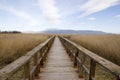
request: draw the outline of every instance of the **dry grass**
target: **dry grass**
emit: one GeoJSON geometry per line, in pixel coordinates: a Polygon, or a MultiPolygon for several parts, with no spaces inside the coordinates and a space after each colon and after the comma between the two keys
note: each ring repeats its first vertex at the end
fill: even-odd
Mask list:
{"type": "Polygon", "coordinates": [[[38,34],[0,34],[0,63],[1,65],[5,65],[10,63],[19,57],[25,54],[25,53],[33,48],[40,43],[44,41],[49,37],[48,35],[38,34]]]}
{"type": "MultiPolygon", "coordinates": [[[[67,35],[63,36],[73,41],[74,42],[75,42],[81,45],[95,53],[105,58],[114,63],[118,65],[120,65],[120,35],[67,35]]],[[[117,80],[115,76],[107,71],[106,69],[101,66],[97,64],[96,67],[95,76],[95,80],[117,80]]],[[[89,69],[87,66],[90,66],[90,62],[89,58],[85,58],[87,59],[86,60],[88,59],[88,62],[86,63],[86,67],[89,69]]]]}
{"type": "Polygon", "coordinates": [[[68,37],[68,38],[77,43],[78,43],[88,49],[105,58],[117,64],[118,65],[120,65],[120,35],[71,35],[66,37],[68,37]]]}

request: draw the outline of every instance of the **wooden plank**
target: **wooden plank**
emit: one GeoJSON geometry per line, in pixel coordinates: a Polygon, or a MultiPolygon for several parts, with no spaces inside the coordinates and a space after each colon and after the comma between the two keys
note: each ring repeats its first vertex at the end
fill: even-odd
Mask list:
{"type": "MultiPolygon", "coordinates": [[[[54,41],[52,48],[51,46],[51,50],[50,50],[44,66],[45,67],[41,68],[41,73],[39,74],[40,78],[39,80],[80,80],[78,76],[76,68],[75,69],[72,61],[71,63],[71,61],[65,50],[60,42],[58,38],[55,38],[55,43],[54,41]]],[[[36,80],[38,80],[37,78],[36,80]]]]}
{"type": "Polygon", "coordinates": [[[94,80],[95,74],[96,62],[95,61],[91,59],[90,70],[89,80],[94,80]]]}
{"type": "Polygon", "coordinates": [[[30,73],[30,62],[27,62],[24,66],[25,79],[30,80],[31,80],[30,73]]]}

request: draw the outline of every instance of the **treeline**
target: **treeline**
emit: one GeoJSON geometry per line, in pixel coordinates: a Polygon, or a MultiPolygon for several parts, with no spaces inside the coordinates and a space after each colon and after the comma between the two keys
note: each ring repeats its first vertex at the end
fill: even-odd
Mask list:
{"type": "Polygon", "coordinates": [[[0,31],[0,33],[6,33],[4,34],[11,33],[22,33],[19,31],[0,31]]]}

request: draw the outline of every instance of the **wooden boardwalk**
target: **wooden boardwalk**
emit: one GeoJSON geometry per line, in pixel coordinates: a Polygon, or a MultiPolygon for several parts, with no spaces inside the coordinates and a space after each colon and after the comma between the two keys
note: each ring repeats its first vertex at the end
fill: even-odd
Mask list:
{"type": "Polygon", "coordinates": [[[19,80],[99,80],[97,79],[106,80],[120,80],[120,66],[117,65],[99,56],[83,47],[63,37],[55,37],[53,36],[44,42],[40,44],[39,45],[28,52],[23,56],[19,58],[10,64],[6,66],[2,69],[0,71],[0,80],[18,80],[18,77],[20,79],[19,80]],[[100,75],[95,73],[99,70],[98,69],[105,71],[105,75],[101,75],[101,71],[100,74],[100,75]],[[74,58],[73,59],[71,62],[70,58],[74,58]],[[61,42],[63,43],[64,47],[62,46],[61,42]],[[73,67],[73,63],[74,61],[74,65],[73,67]],[[87,64],[86,66],[86,62],[88,62],[87,64]],[[41,64],[44,63],[44,65],[41,64]],[[88,65],[89,67],[89,68],[87,67],[88,65]],[[101,66],[103,68],[100,68],[101,66]],[[46,56],[47,54],[47,58],[46,56]],[[46,61],[45,59],[46,57],[46,61]],[[89,62],[88,60],[89,58],[89,62]],[[97,64],[98,66],[96,66],[97,64]],[[99,65],[100,67],[98,67],[99,65]],[[79,74],[79,78],[78,76],[79,74]],[[19,77],[17,76],[21,76],[19,77]]]}
{"type": "Polygon", "coordinates": [[[51,49],[48,54],[47,60],[45,62],[44,66],[41,70],[40,74],[39,75],[40,79],[35,79],[38,80],[80,80],[78,77],[77,70],[73,67],[73,63],[68,56],[66,52],[59,39],[57,38],[59,37],[56,37],[54,42],[51,48],[51,49]]]}

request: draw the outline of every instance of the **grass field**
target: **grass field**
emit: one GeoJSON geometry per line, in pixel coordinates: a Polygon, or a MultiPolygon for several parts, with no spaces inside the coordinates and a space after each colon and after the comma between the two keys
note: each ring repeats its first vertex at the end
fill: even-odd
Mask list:
{"type": "Polygon", "coordinates": [[[99,55],[113,62],[118,65],[120,65],[120,35],[68,35],[70,36],[66,36],[66,37],[75,42],[94,52],[99,55]]]}
{"type": "MultiPolygon", "coordinates": [[[[102,56],[102,57],[107,59],[112,62],[120,66],[120,35],[64,35],[66,36],[62,35],[65,37],[80,45],[81,45],[86,48],[90,50],[98,55],[102,56]]],[[[96,68],[95,75],[96,73],[95,78],[95,80],[117,80],[117,79],[114,75],[110,73],[104,68],[100,65],[96,64],[96,68]]],[[[89,70],[90,63],[90,60],[87,56],[86,58],[86,64],[84,63],[89,70]]]]}
{"type": "Polygon", "coordinates": [[[19,57],[23,55],[28,51],[35,47],[36,46],[40,43],[44,41],[50,37],[48,35],[40,34],[0,34],[0,65],[6,65],[10,63],[19,57]]]}

